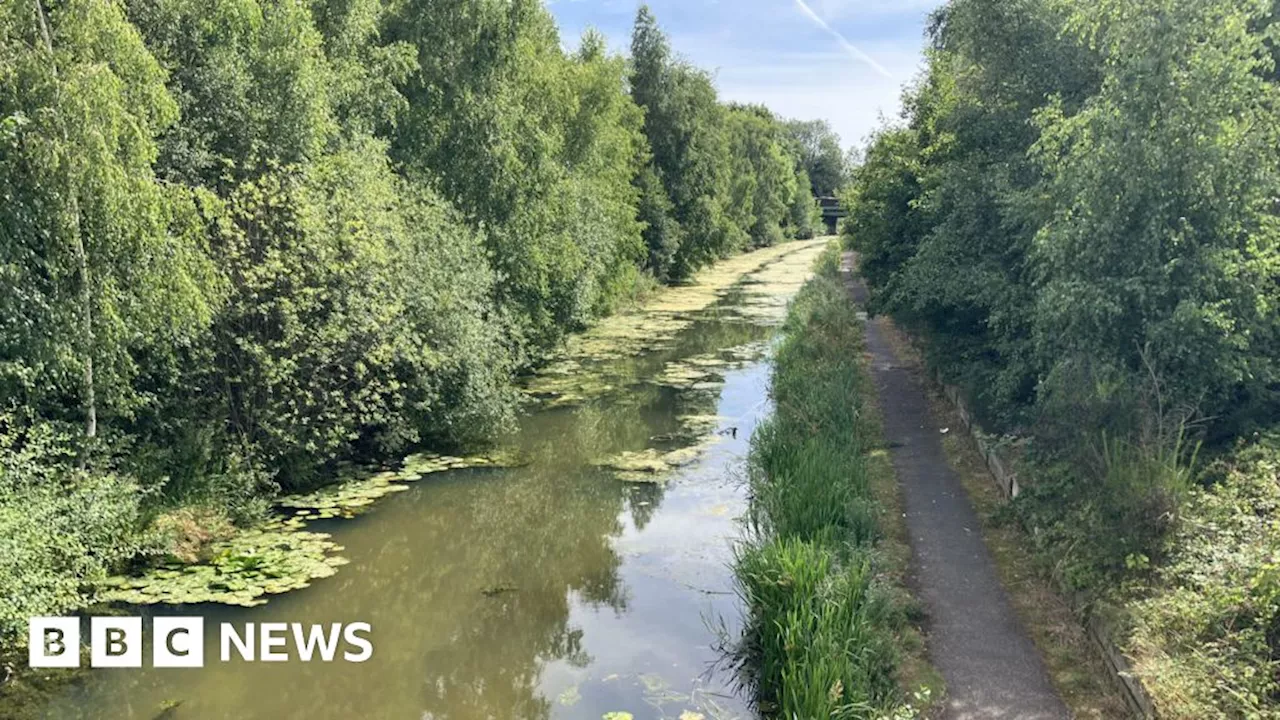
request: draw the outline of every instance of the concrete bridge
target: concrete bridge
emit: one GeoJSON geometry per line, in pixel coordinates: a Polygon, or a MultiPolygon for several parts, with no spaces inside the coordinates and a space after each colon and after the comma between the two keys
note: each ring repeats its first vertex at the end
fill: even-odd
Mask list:
{"type": "Polygon", "coordinates": [[[842,207],[838,198],[830,196],[825,196],[818,198],[819,205],[821,209],[823,222],[825,223],[828,235],[837,233],[839,219],[844,217],[849,213],[842,207]]]}

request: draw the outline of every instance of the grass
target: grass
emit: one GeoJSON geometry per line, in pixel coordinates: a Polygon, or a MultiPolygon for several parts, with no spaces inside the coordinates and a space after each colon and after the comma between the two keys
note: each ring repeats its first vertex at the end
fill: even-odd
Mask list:
{"type": "Polygon", "coordinates": [[[748,514],[748,537],[737,550],[735,572],[748,617],[735,658],[764,715],[781,718],[875,718],[915,716],[903,688],[937,684],[920,658],[921,643],[911,623],[912,607],[903,586],[907,556],[893,479],[884,450],[862,351],[863,328],[847,292],[838,279],[833,250],[822,258],[818,275],[801,290],[790,311],[772,378],[776,414],[753,435],[749,469],[751,504],[748,514]]]}

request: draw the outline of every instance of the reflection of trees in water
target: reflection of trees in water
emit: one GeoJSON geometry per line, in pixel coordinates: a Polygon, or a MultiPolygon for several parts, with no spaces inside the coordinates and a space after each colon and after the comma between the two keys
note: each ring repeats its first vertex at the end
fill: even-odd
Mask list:
{"type": "Polygon", "coordinates": [[[635,484],[627,495],[628,510],[635,526],[638,530],[643,530],[652,518],[660,504],[664,495],[664,487],[657,484],[635,484]]]}
{"type": "Polygon", "coordinates": [[[670,359],[680,359],[696,354],[731,348],[766,339],[773,333],[773,329],[759,325],[735,316],[731,308],[714,308],[704,313],[707,319],[701,320],[680,336],[675,348],[670,354],[670,359]],[[718,317],[719,312],[724,314],[718,317]]]}
{"type": "MultiPolygon", "coordinates": [[[[421,689],[426,715],[433,718],[548,717],[551,705],[537,694],[542,664],[558,658],[585,666],[592,660],[583,652],[582,631],[569,625],[571,597],[625,612],[626,596],[617,572],[621,562],[608,539],[620,532],[621,493],[617,488],[582,475],[579,469],[556,463],[539,463],[488,483],[481,496],[439,511],[463,526],[454,528],[455,540],[442,548],[449,554],[442,564],[459,570],[455,578],[451,572],[432,585],[451,599],[447,604],[454,614],[448,627],[438,629],[448,634],[414,662],[428,670],[421,689]],[[454,582],[465,583],[469,590],[459,594],[454,582]]],[[[418,612],[427,611],[433,603],[427,596],[418,612]]],[[[424,545],[434,551],[440,546],[424,545]]]]}
{"type": "Polygon", "coordinates": [[[540,672],[546,663],[560,659],[584,668],[593,660],[584,650],[582,630],[568,624],[574,599],[624,612],[628,601],[618,573],[621,562],[609,540],[622,531],[619,515],[625,508],[637,528],[644,529],[661,505],[665,490],[658,484],[627,487],[586,466],[621,450],[638,450],[655,445],[654,437],[680,433],[679,416],[715,414],[718,393],[678,390],[639,382],[660,370],[666,361],[762,339],[767,331],[738,322],[701,322],[680,337],[678,351],[609,364],[606,374],[618,390],[576,408],[537,414],[525,421],[520,444],[533,463],[493,481],[473,480],[482,490],[430,513],[421,521],[434,527],[418,546],[442,557],[428,564],[441,568],[434,578],[422,578],[416,611],[420,614],[442,605],[453,611],[447,626],[436,625],[445,635],[413,663],[428,670],[420,688],[425,718],[467,720],[486,717],[548,718],[553,702],[539,695],[540,672]]]}
{"type": "Polygon", "coordinates": [[[621,449],[646,446],[651,435],[658,433],[671,409],[661,387],[643,383],[574,408],[557,412],[548,422],[537,428],[535,437],[526,439],[534,443],[525,449],[544,463],[564,464],[568,455],[574,455],[579,469],[621,449]]]}

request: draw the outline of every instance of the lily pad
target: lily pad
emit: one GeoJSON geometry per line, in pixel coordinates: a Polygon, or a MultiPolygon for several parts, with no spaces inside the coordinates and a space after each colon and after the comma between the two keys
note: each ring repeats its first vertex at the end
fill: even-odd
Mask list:
{"type": "Polygon", "coordinates": [[[99,585],[98,600],[106,602],[120,602],[138,605],[216,603],[249,607],[266,603],[265,596],[307,587],[312,580],[333,576],[347,560],[334,554],[343,549],[326,534],[277,527],[248,531],[214,546],[212,559],[207,563],[188,565],[163,565],[136,577],[114,577],[99,585]]]}
{"type": "Polygon", "coordinates": [[[663,453],[656,449],[650,448],[642,451],[625,451],[597,464],[600,467],[621,472],[656,474],[666,472],[671,467],[663,458],[663,453]]]}
{"type": "Polygon", "coordinates": [[[681,467],[692,463],[697,460],[705,448],[702,444],[670,451],[662,456],[663,461],[670,467],[681,467]]]}
{"type": "Polygon", "coordinates": [[[668,683],[659,675],[655,673],[647,673],[639,676],[639,679],[644,686],[647,692],[652,693],[658,692],[664,690],[668,687],[668,683]]]}
{"type": "Polygon", "coordinates": [[[715,415],[685,415],[677,418],[684,432],[693,435],[702,436],[710,433],[718,428],[725,418],[715,415]]]}
{"type": "Polygon", "coordinates": [[[720,441],[716,435],[698,437],[696,444],[668,451],[652,448],[639,451],[624,451],[595,464],[599,467],[612,471],[615,478],[624,482],[641,483],[666,484],[674,470],[692,464],[711,446],[720,441]]]}
{"type": "Polygon", "coordinates": [[[358,475],[338,484],[330,485],[309,493],[284,497],[277,502],[278,507],[289,510],[309,520],[353,517],[366,510],[384,496],[409,489],[405,484],[419,480],[427,475],[452,470],[479,467],[511,467],[521,463],[517,457],[503,455],[460,457],[427,453],[420,453],[406,457],[400,470],[375,472],[358,475]]]}

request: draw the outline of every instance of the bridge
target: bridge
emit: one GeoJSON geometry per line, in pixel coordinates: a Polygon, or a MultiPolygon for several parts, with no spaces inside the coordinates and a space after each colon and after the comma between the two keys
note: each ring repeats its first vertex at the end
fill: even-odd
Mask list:
{"type": "Polygon", "coordinates": [[[838,227],[838,221],[848,214],[846,209],[842,207],[838,198],[830,196],[818,197],[818,201],[822,214],[823,223],[824,221],[828,234],[836,234],[838,227]]]}

